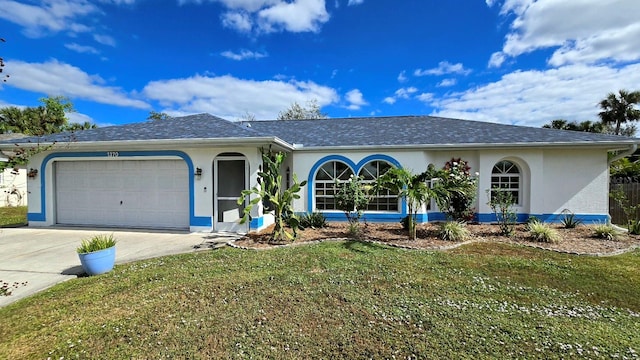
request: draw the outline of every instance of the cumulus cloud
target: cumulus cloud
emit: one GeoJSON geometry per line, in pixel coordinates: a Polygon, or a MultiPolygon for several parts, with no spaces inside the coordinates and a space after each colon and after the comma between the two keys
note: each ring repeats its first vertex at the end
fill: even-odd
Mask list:
{"type": "Polygon", "coordinates": [[[571,121],[598,120],[598,102],[610,92],[614,92],[621,88],[635,89],[640,82],[640,64],[633,64],[622,67],[599,65],[574,64],[551,69],[519,71],[504,75],[500,80],[462,92],[450,94],[434,100],[431,104],[434,108],[433,115],[534,126],[538,127],[554,119],[564,118],[571,121]]]}
{"type": "Polygon", "coordinates": [[[253,27],[253,23],[249,15],[245,13],[241,12],[227,12],[221,15],[221,19],[223,26],[233,29],[240,32],[250,32],[253,27]]]}
{"type": "Polygon", "coordinates": [[[407,81],[408,81],[408,79],[406,75],[406,71],[403,70],[398,76],[397,78],[398,82],[403,83],[407,81]]]}
{"type": "Polygon", "coordinates": [[[195,113],[206,112],[230,119],[238,118],[250,110],[259,119],[275,119],[280,111],[287,108],[294,102],[302,104],[315,99],[321,107],[338,102],[339,96],[334,89],[317,84],[311,81],[302,81],[292,80],[288,81],[268,80],[261,81],[236,78],[230,75],[218,76],[208,76],[196,75],[192,77],[149,82],[144,88],[142,94],[151,100],[157,101],[171,113],[195,113]]]}
{"type": "Polygon", "coordinates": [[[363,106],[368,105],[368,102],[365,101],[363,95],[361,91],[357,89],[354,89],[346,93],[346,100],[350,103],[347,107],[348,109],[353,110],[358,110],[363,106]]]}
{"type": "Polygon", "coordinates": [[[30,63],[19,61],[7,61],[7,67],[11,67],[12,71],[22,75],[13,77],[8,85],[25,90],[41,93],[47,95],[61,95],[76,98],[89,100],[105,104],[144,109],[151,108],[146,102],[133,98],[120,88],[105,85],[105,81],[99,75],[91,75],[74,66],[54,60],[42,63],[30,63]]]}
{"type": "Polygon", "coordinates": [[[409,99],[412,94],[417,93],[418,89],[414,87],[408,87],[404,88],[401,88],[395,91],[394,95],[392,96],[386,97],[383,101],[383,102],[391,105],[395,103],[398,99],[409,99]]]}
{"type": "Polygon", "coordinates": [[[79,19],[90,14],[98,13],[99,9],[89,1],[83,0],[46,0],[33,5],[9,0],[2,0],[0,3],[0,18],[10,21],[23,27],[23,32],[25,36],[34,38],[44,36],[50,33],[55,33],[66,31],[73,33],[88,32],[91,28],[81,23],[79,19]]]}
{"type": "Polygon", "coordinates": [[[116,42],[114,38],[108,35],[94,34],[93,37],[95,41],[101,44],[114,47],[116,46],[116,42]]]}
{"type": "Polygon", "coordinates": [[[347,5],[349,6],[353,6],[363,4],[364,2],[364,0],[349,0],[347,5]]]}
{"type": "MultiPolygon", "coordinates": [[[[507,57],[515,57],[541,49],[555,49],[548,61],[549,65],[558,67],[567,64],[596,64],[604,61],[623,62],[640,60],[640,24],[638,17],[640,10],[640,1],[618,0],[605,1],[593,0],[577,0],[573,1],[557,0],[506,0],[499,11],[505,16],[514,16],[501,51],[493,54],[489,63],[489,67],[499,67],[507,57]]],[[[495,1],[488,1],[487,5],[493,5],[495,1]]]]}
{"type": "Polygon", "coordinates": [[[222,56],[234,60],[239,61],[249,59],[258,59],[266,57],[268,54],[260,52],[255,52],[245,49],[243,49],[238,52],[229,51],[225,51],[221,53],[222,56]]]}

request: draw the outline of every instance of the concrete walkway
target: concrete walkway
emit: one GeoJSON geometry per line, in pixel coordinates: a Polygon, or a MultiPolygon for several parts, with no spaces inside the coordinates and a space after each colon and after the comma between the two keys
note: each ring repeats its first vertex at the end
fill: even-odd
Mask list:
{"type": "Polygon", "coordinates": [[[239,235],[228,233],[212,233],[160,232],[105,229],[47,228],[26,228],[0,228],[0,280],[8,284],[27,282],[26,286],[22,286],[12,290],[11,296],[0,296],[0,307],[36,293],[63,281],[75,278],[83,273],[76,250],[82,240],[97,234],[113,234],[117,241],[116,250],[116,264],[180,253],[185,253],[222,246],[230,240],[237,239],[239,235]]]}

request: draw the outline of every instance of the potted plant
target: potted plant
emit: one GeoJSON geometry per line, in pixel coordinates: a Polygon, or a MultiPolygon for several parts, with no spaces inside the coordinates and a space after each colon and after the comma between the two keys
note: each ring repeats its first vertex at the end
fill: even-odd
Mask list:
{"type": "Polygon", "coordinates": [[[105,273],[113,269],[115,261],[115,247],[116,241],[112,235],[96,235],[88,239],[83,239],[81,244],[77,249],[80,261],[85,272],[91,276],[105,273]]]}

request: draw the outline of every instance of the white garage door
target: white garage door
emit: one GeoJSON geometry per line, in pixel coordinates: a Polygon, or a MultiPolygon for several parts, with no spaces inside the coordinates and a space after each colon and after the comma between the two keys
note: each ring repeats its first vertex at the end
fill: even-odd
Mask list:
{"type": "Polygon", "coordinates": [[[78,161],[56,162],[56,211],[58,224],[73,225],[87,225],[156,228],[189,228],[189,176],[186,162],[179,160],[118,161],[78,161]]]}

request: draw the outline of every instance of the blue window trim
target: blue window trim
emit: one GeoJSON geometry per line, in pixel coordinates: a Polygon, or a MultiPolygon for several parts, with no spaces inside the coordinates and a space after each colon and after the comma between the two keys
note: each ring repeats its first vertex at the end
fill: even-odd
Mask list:
{"type": "MultiPolygon", "coordinates": [[[[359,162],[357,164],[345,156],[339,155],[329,155],[320,159],[314,164],[309,173],[307,181],[308,183],[307,187],[308,191],[307,202],[307,211],[310,212],[314,211],[314,190],[315,186],[314,182],[317,171],[321,166],[328,162],[335,161],[339,161],[344,163],[352,169],[356,175],[357,175],[366,164],[372,161],[385,161],[399,168],[402,168],[400,162],[390,156],[382,154],[373,154],[364,158],[359,162]]],[[[401,210],[399,213],[393,212],[388,212],[394,214],[398,214],[402,217],[406,216],[406,201],[403,197],[401,201],[401,210]]]]}
{"type": "MultiPolygon", "coordinates": [[[[171,156],[178,157],[185,161],[188,167],[189,179],[189,220],[190,226],[212,226],[212,221],[211,217],[201,217],[195,216],[194,207],[194,169],[193,162],[187,154],[181,151],[169,150],[163,151],[118,151],[118,158],[162,156],[171,156]]],[[[46,156],[41,163],[40,172],[41,191],[40,198],[41,206],[40,213],[28,213],[28,221],[46,221],[47,217],[46,210],[46,180],[45,172],[47,164],[54,159],[67,158],[108,158],[108,152],[102,151],[100,152],[85,152],[53,153],[46,156]]]]}

